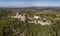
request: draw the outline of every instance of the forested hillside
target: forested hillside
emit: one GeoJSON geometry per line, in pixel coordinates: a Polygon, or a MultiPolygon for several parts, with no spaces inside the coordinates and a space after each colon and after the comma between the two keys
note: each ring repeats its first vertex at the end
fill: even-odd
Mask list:
{"type": "MultiPolygon", "coordinates": [[[[31,10],[27,9],[26,10],[22,9],[0,9],[0,36],[60,36],[60,10],[37,10],[29,9],[31,10]],[[44,25],[32,23],[28,23],[28,20],[30,19],[26,18],[25,22],[21,21],[20,20],[20,19],[15,18],[11,18],[11,16],[15,16],[17,12],[21,14],[27,14],[25,15],[27,18],[28,15],[32,17],[34,16],[32,15],[36,15],[41,17],[42,19],[41,20],[45,22],[44,18],[45,18],[49,21],[51,21],[51,24],[49,25],[44,25]]],[[[36,20],[35,18],[34,20],[36,20]]],[[[39,20],[39,19],[38,18],[38,20],[39,20]]]]}

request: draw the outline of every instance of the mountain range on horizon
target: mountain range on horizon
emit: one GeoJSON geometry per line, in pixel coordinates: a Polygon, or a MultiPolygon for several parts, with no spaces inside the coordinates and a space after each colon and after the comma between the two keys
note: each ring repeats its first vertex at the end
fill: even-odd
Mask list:
{"type": "Polygon", "coordinates": [[[60,7],[48,6],[42,6],[40,7],[0,7],[0,9],[48,9],[46,10],[53,9],[60,9],[60,7]]]}

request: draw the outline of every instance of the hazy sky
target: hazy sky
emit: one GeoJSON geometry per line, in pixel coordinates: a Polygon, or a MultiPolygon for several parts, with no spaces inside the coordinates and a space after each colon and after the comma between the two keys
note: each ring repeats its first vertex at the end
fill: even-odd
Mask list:
{"type": "Polygon", "coordinates": [[[60,0],[0,0],[0,7],[26,7],[39,6],[60,6],[60,0]]]}

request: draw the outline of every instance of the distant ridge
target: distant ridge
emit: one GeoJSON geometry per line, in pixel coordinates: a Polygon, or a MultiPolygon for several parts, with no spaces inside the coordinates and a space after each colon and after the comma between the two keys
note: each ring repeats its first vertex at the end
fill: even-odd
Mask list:
{"type": "Polygon", "coordinates": [[[56,7],[48,6],[44,6],[40,7],[0,7],[0,9],[47,9],[45,10],[52,9],[60,9],[60,7],[56,7]]]}

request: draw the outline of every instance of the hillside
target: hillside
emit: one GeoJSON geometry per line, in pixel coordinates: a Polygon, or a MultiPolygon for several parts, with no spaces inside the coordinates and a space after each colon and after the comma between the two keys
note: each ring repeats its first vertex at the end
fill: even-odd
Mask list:
{"type": "Polygon", "coordinates": [[[37,10],[38,9],[34,9],[30,8],[32,9],[0,9],[0,36],[60,36],[60,27],[59,29],[60,25],[60,9],[48,9],[50,10],[45,9],[41,9],[37,10]]]}

